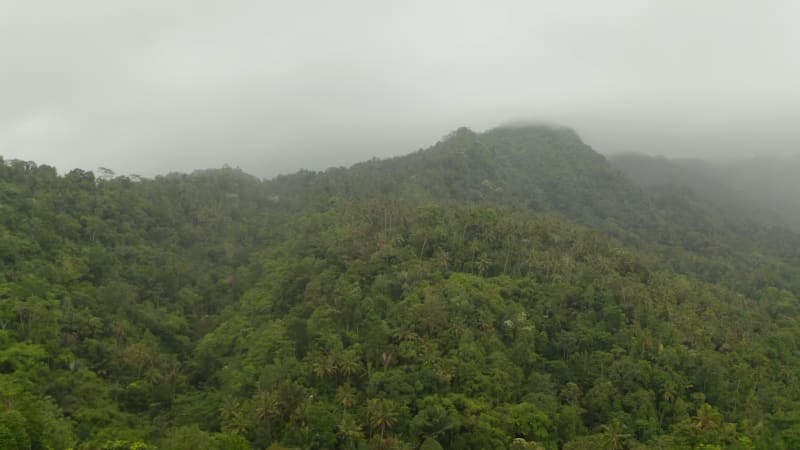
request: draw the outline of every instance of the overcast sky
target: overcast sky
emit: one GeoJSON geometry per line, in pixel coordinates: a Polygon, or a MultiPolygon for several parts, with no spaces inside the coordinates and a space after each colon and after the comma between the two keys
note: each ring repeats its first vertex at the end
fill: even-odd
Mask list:
{"type": "Polygon", "coordinates": [[[0,0],[0,156],[54,165],[59,169],[108,167],[120,173],[148,175],[231,164],[259,176],[354,163],[362,159],[400,155],[428,146],[462,124],[478,131],[515,119],[545,119],[574,127],[590,145],[603,152],[638,151],[676,156],[779,154],[800,153],[800,1],[637,1],[446,1],[316,0],[209,1],[193,0],[72,1],[0,0]]]}

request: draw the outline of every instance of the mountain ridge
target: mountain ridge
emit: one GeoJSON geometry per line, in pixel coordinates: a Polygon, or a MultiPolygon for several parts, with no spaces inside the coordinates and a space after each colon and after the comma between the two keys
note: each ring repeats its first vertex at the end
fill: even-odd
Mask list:
{"type": "Polygon", "coordinates": [[[679,449],[716,448],[790,450],[800,444],[800,352],[800,260],[797,234],[729,217],[705,200],[679,188],[652,192],[636,187],[569,129],[526,127],[477,133],[461,128],[427,150],[392,159],[261,180],[229,167],[139,180],[76,170],[60,177],[53,168],[19,161],[0,164],[0,448],[36,448],[206,450],[271,448],[575,450],[606,447],[679,449]]]}
{"type": "MultiPolygon", "coordinates": [[[[743,270],[755,249],[795,261],[800,260],[800,255],[790,250],[800,243],[800,236],[791,230],[762,223],[752,217],[733,214],[712,199],[697,196],[693,192],[670,188],[653,191],[630,179],[607,159],[582,141],[577,133],[568,128],[537,124],[505,128],[499,127],[480,134],[463,127],[449,134],[429,148],[394,158],[363,162],[348,168],[336,168],[317,173],[301,172],[296,175],[279,177],[267,182],[268,189],[282,199],[292,199],[297,204],[306,206],[310,202],[322,209],[330,207],[329,198],[339,196],[357,201],[400,198],[422,204],[427,202],[484,205],[514,205],[547,214],[555,214],[566,220],[599,229],[635,248],[656,247],[657,258],[670,264],[673,269],[685,273],[715,273],[722,269],[712,261],[721,253],[740,253],[738,270],[743,270]],[[675,261],[675,247],[693,256],[700,267],[683,267],[675,261]]],[[[799,293],[800,284],[788,275],[782,284],[799,293]]],[[[766,264],[778,273],[785,273],[771,262],[766,264]]],[[[720,276],[714,275],[708,280],[717,281],[720,276]]]]}

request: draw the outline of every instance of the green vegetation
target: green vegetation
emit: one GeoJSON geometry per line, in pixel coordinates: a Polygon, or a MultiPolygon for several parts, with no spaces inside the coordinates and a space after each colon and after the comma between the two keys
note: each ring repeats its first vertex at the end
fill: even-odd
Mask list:
{"type": "Polygon", "coordinates": [[[173,449],[799,449],[800,443],[800,235],[728,213],[724,207],[680,189],[641,190],[568,130],[526,125],[477,134],[462,128],[431,148],[407,156],[318,173],[304,172],[262,181],[230,168],[141,179],[75,170],[61,177],[49,166],[0,159],[0,448],[173,449]]]}
{"type": "Polygon", "coordinates": [[[632,181],[646,190],[687,189],[692,195],[714,203],[731,215],[742,217],[758,217],[758,221],[800,230],[800,198],[797,194],[800,190],[800,157],[753,158],[726,162],[711,162],[700,160],[673,160],[636,154],[621,154],[610,157],[611,164],[620,170],[632,181]]]}

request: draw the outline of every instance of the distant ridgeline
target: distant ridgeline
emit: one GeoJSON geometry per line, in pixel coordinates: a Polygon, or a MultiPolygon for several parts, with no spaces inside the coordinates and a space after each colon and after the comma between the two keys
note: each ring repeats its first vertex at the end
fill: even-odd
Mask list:
{"type": "Polygon", "coordinates": [[[715,449],[800,449],[800,236],[791,230],[791,215],[759,200],[766,195],[729,182],[707,166],[627,155],[605,160],[568,128],[519,124],[477,133],[462,127],[428,149],[400,157],[261,180],[231,168],[144,178],[74,170],[60,177],[52,167],[0,159],[0,449],[63,448],[90,449],[715,449]]]}
{"type": "Polygon", "coordinates": [[[676,189],[689,189],[689,195],[697,196],[722,208],[730,215],[755,218],[762,222],[800,230],[800,176],[800,156],[777,158],[756,158],[727,162],[710,163],[702,160],[671,160],[630,153],[611,156],[610,162],[632,181],[647,190],[654,191],[676,189]]]}

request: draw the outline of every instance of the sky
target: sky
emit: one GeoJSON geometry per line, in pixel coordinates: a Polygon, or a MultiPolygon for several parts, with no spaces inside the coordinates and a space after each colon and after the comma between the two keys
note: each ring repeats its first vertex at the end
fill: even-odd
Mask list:
{"type": "Polygon", "coordinates": [[[56,166],[59,170],[109,168],[120,174],[151,175],[230,165],[264,178],[305,168],[315,170],[408,153],[428,146],[461,125],[480,131],[514,120],[543,120],[573,127],[591,146],[604,153],[632,151],[676,157],[726,158],[800,153],[800,26],[800,2],[775,0],[764,2],[727,0],[486,1],[282,0],[242,1],[164,0],[0,0],[0,156],[56,166]]]}

